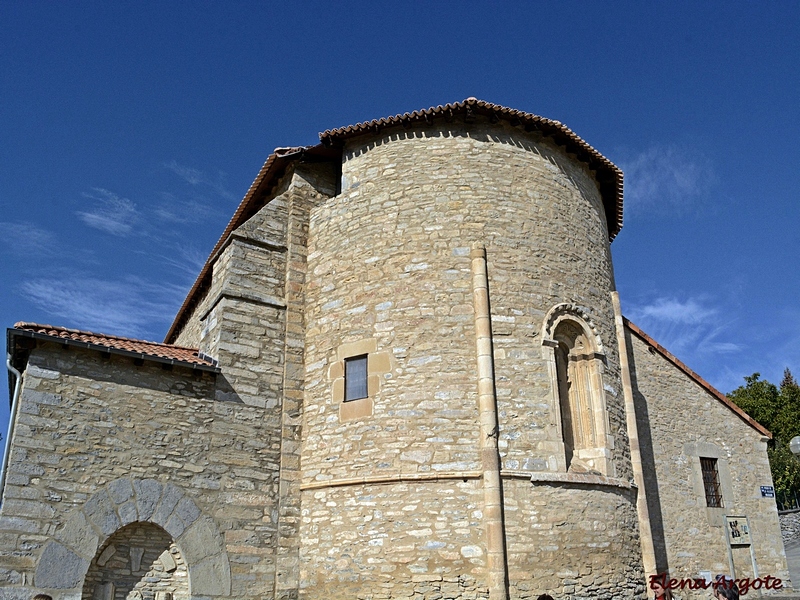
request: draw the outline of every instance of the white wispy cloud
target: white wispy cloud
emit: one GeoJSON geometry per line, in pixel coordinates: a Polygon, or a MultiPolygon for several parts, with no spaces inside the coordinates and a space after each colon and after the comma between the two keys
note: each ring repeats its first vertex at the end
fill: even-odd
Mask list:
{"type": "Polygon", "coordinates": [[[14,254],[27,257],[32,256],[39,258],[50,256],[56,252],[57,246],[56,236],[50,231],[28,222],[0,222],[0,241],[8,250],[14,254]]]}
{"type": "Polygon", "coordinates": [[[162,165],[167,169],[173,172],[191,186],[209,189],[225,199],[236,200],[236,196],[225,187],[225,178],[223,173],[218,173],[216,179],[212,178],[202,171],[194,168],[183,165],[173,160],[162,165]]]}
{"type": "Polygon", "coordinates": [[[653,302],[634,309],[639,317],[652,321],[653,320],[664,322],[687,324],[695,324],[703,322],[716,314],[716,310],[702,305],[699,301],[692,299],[681,301],[674,298],[658,298],[653,302]]]}
{"type": "Polygon", "coordinates": [[[722,392],[727,393],[744,384],[744,378],[758,371],[763,378],[778,384],[786,367],[790,368],[795,375],[800,375],[800,310],[793,307],[776,308],[774,318],[764,321],[760,316],[744,312],[742,307],[704,296],[679,299],[672,297],[661,297],[638,303],[625,302],[625,314],[652,337],[722,392]]]}
{"type": "Polygon", "coordinates": [[[796,375],[800,374],[800,311],[793,309],[778,310],[778,317],[765,325],[763,322],[753,323],[740,333],[740,337],[747,342],[739,347],[736,354],[727,354],[724,361],[715,361],[709,365],[710,375],[707,379],[720,390],[727,393],[744,384],[744,378],[757,372],[764,379],[776,384],[780,383],[785,368],[789,368],[796,375]]]}
{"type": "Polygon", "coordinates": [[[208,202],[197,200],[180,200],[173,194],[164,191],[161,195],[161,203],[154,209],[153,213],[156,218],[167,223],[181,224],[200,223],[219,212],[210,206],[208,202]]]}
{"type": "Polygon", "coordinates": [[[620,166],[624,173],[626,211],[633,214],[648,211],[663,212],[688,210],[708,196],[715,180],[714,171],[710,161],[689,147],[675,145],[654,146],[636,155],[620,161],[620,166]]]}
{"type": "Polygon", "coordinates": [[[645,303],[628,305],[626,309],[627,316],[671,352],[691,364],[694,357],[701,358],[708,355],[737,353],[743,349],[741,345],[726,339],[730,336],[732,324],[723,317],[723,313],[706,299],[700,298],[689,298],[682,300],[672,297],[661,297],[645,303]]]}
{"type": "Polygon", "coordinates": [[[186,292],[185,287],[171,284],[158,284],[136,277],[129,277],[112,281],[89,277],[53,278],[24,281],[20,288],[21,293],[42,310],[59,319],[68,326],[134,337],[157,337],[157,333],[169,323],[179,307],[186,292]]]}
{"type": "Polygon", "coordinates": [[[86,211],[80,211],[76,213],[86,225],[116,236],[126,236],[131,234],[135,225],[139,219],[139,214],[133,202],[110,191],[100,188],[92,188],[92,193],[83,193],[84,197],[96,202],[93,209],[86,211]]]}
{"type": "Polygon", "coordinates": [[[174,160],[164,163],[164,167],[172,171],[191,185],[198,185],[205,182],[205,178],[202,172],[198,170],[178,163],[174,160]]]}
{"type": "Polygon", "coordinates": [[[208,251],[205,251],[195,246],[187,246],[183,245],[178,248],[178,255],[181,259],[184,267],[193,277],[197,275],[204,265],[208,257],[208,251]]]}
{"type": "Polygon", "coordinates": [[[169,251],[158,255],[159,260],[164,264],[169,266],[186,276],[186,280],[187,284],[192,284],[207,260],[208,253],[193,245],[184,243],[177,243],[172,246],[169,251]]]}

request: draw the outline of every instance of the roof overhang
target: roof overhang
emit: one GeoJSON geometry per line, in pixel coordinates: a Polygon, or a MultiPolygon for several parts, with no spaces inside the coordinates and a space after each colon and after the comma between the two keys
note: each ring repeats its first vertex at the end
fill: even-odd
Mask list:
{"type": "MultiPolygon", "coordinates": [[[[7,353],[12,366],[20,372],[25,370],[30,352],[41,342],[49,342],[68,347],[97,351],[105,355],[116,355],[158,364],[181,367],[196,372],[220,373],[221,369],[214,362],[201,356],[194,360],[188,360],[155,354],[153,351],[144,351],[149,346],[157,348],[165,345],[149,342],[143,342],[110,336],[95,335],[88,332],[74,332],[96,337],[97,341],[88,341],[84,339],[75,339],[61,335],[56,335],[15,327],[7,329],[7,353]],[[114,339],[141,343],[143,350],[134,350],[126,348],[116,347],[112,344],[114,339]],[[109,343],[97,343],[107,339],[109,343]]],[[[73,331],[61,328],[50,328],[56,331],[66,332],[73,331]]],[[[9,372],[9,386],[13,389],[13,383],[9,372]]],[[[182,351],[191,351],[181,348],[182,351]]]]}
{"type": "Polygon", "coordinates": [[[427,126],[439,119],[446,121],[461,119],[469,124],[478,114],[497,121],[503,120],[528,132],[537,132],[586,164],[593,173],[604,204],[610,241],[614,239],[621,229],[623,220],[623,175],[620,169],[562,123],[524,112],[471,98],[464,101],[374,120],[319,133],[321,144],[313,146],[277,148],[267,159],[213,249],[186,297],[164,339],[165,344],[174,342],[195,308],[211,285],[213,263],[229,243],[232,232],[249,219],[274,197],[275,189],[291,164],[300,161],[341,161],[342,148],[348,139],[370,134],[376,134],[384,129],[396,127],[410,128],[427,126]]]}
{"type": "Polygon", "coordinates": [[[472,98],[463,101],[378,119],[322,132],[319,136],[322,143],[328,146],[342,146],[348,139],[369,134],[375,135],[385,129],[399,127],[408,128],[429,126],[438,121],[452,122],[457,121],[471,123],[478,116],[483,116],[494,122],[504,121],[529,133],[535,132],[550,139],[566,153],[571,154],[593,171],[604,203],[610,241],[614,239],[621,229],[623,222],[623,173],[618,167],[562,123],[533,114],[472,98]]]}

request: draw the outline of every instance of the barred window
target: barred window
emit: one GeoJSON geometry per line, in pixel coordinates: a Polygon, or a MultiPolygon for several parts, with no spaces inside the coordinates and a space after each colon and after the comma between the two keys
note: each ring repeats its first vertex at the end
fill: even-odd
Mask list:
{"type": "Polygon", "coordinates": [[[723,508],[722,497],[720,487],[717,459],[701,457],[700,460],[707,507],[723,508]]]}
{"type": "Polygon", "coordinates": [[[368,374],[367,365],[368,357],[366,354],[345,359],[345,391],[344,402],[368,397],[368,393],[367,378],[368,374]]]}

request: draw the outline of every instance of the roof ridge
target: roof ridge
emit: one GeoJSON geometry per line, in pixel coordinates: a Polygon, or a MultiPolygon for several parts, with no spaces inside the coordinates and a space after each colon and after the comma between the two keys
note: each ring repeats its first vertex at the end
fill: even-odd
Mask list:
{"type": "Polygon", "coordinates": [[[474,106],[522,118],[533,119],[545,124],[555,126],[583,145],[594,153],[596,157],[611,166],[616,167],[613,162],[608,159],[560,121],[546,118],[536,114],[489,102],[474,97],[470,97],[462,101],[436,106],[374,119],[336,128],[326,130],[318,135],[321,141],[329,137],[366,129],[370,127],[379,126],[396,125],[406,119],[416,118],[440,114],[447,110],[458,110],[470,106],[474,106]]]}
{"type": "Polygon", "coordinates": [[[713,386],[646,333],[639,327],[623,316],[624,325],[626,326],[650,347],[661,355],[708,392],[719,400],[735,413],[743,420],[752,427],[764,435],[771,439],[773,434],[754,419],[725,395],[713,386]]]}
{"type": "Polygon", "coordinates": [[[491,112],[511,121],[518,120],[519,124],[526,123],[536,129],[543,129],[543,134],[551,137],[570,152],[576,152],[580,161],[596,172],[596,178],[606,210],[606,217],[610,242],[619,233],[623,223],[623,173],[617,166],[561,122],[489,102],[470,96],[464,100],[346,126],[319,133],[320,144],[313,146],[293,146],[276,148],[267,158],[221,235],[189,290],[165,337],[165,342],[176,339],[190,313],[209,286],[212,264],[229,240],[233,230],[249,218],[249,211],[271,193],[272,188],[284,174],[289,164],[308,155],[326,156],[337,149],[340,139],[364,134],[375,128],[402,125],[406,123],[427,121],[433,117],[443,117],[447,111],[458,111],[472,107],[491,112]]]}

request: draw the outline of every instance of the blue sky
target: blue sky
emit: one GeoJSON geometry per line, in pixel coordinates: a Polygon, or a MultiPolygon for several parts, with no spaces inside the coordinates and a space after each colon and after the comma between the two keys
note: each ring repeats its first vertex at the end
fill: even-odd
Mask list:
{"type": "MultiPolygon", "coordinates": [[[[46,2],[5,0],[0,6],[0,312],[3,328],[23,320],[161,340],[202,263],[269,153],[277,146],[316,144],[320,130],[474,97],[560,120],[626,171],[625,226],[611,247],[624,313],[724,393],[755,371],[777,382],[786,366],[800,376],[800,278],[796,264],[800,247],[800,4],[793,2],[612,2],[413,2],[46,2]]],[[[0,399],[0,430],[5,431],[9,403],[0,399]]]]}

